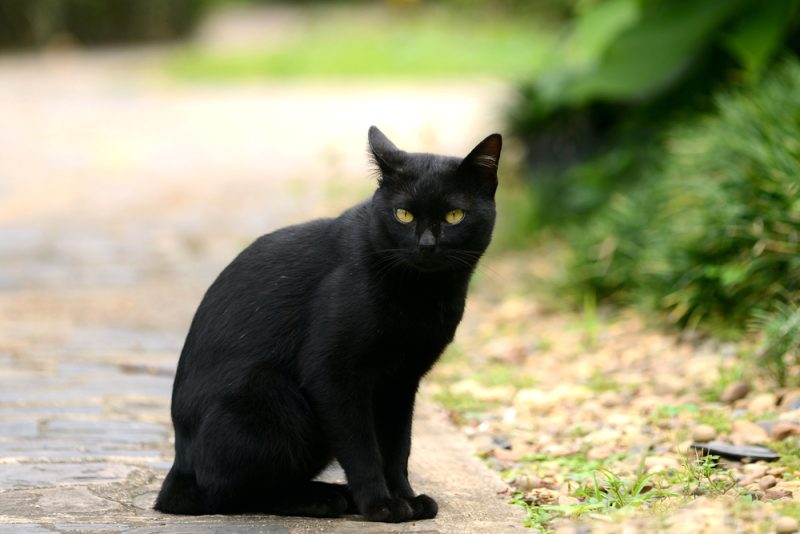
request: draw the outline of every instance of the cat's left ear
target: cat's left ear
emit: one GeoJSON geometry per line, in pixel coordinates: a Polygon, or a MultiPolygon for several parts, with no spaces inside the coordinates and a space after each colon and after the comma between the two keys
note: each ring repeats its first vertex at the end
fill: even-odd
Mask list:
{"type": "Polygon", "coordinates": [[[502,135],[495,133],[488,136],[482,141],[465,157],[459,168],[466,173],[477,178],[480,185],[489,188],[493,195],[497,185],[497,173],[500,155],[502,147],[502,135]]]}

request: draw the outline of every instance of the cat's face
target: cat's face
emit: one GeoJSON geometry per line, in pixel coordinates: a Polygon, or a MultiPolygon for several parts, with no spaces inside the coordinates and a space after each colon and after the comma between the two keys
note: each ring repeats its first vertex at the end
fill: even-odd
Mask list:
{"type": "Polygon", "coordinates": [[[379,187],[373,198],[372,237],[377,248],[406,265],[424,271],[437,271],[472,267],[489,244],[495,220],[494,194],[497,186],[497,168],[502,142],[499,134],[490,135],[483,141],[464,159],[423,153],[408,153],[398,149],[374,125],[369,132],[369,146],[379,173],[379,187]]]}

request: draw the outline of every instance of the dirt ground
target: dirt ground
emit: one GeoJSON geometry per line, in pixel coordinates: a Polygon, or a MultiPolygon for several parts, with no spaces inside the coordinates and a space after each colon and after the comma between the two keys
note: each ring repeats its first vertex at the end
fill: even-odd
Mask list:
{"type": "Polygon", "coordinates": [[[588,300],[580,312],[569,311],[550,285],[556,279],[561,255],[526,253],[496,256],[479,271],[466,320],[456,344],[434,372],[433,394],[450,412],[485,463],[503,475],[519,505],[528,510],[528,526],[544,532],[796,532],[800,492],[800,389],[776,388],[768,376],[752,365],[752,345],[715,340],[693,332],[668,332],[634,312],[605,309],[588,300]],[[691,449],[691,444],[767,447],[780,454],[778,460],[760,461],[749,458],[711,462],[691,449]]]}

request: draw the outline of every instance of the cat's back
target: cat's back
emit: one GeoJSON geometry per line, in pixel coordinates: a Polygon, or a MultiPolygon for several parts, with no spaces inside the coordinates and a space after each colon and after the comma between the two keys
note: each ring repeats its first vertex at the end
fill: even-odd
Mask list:
{"type": "MultiPolygon", "coordinates": [[[[260,237],[239,254],[222,272],[208,290],[198,310],[198,315],[230,315],[239,326],[246,317],[274,318],[302,305],[303,298],[337,263],[337,248],[334,237],[335,231],[335,219],[318,219],[306,223],[285,227],[260,237]]],[[[236,329],[242,328],[232,325],[236,329]]]]}
{"type": "Polygon", "coordinates": [[[219,277],[223,283],[232,282],[240,284],[245,288],[259,287],[261,295],[271,294],[277,297],[283,296],[294,297],[297,290],[308,291],[348,260],[352,247],[352,241],[356,240],[367,210],[367,202],[352,207],[338,217],[317,219],[301,224],[285,227],[260,237],[239,255],[219,277]]]}
{"type": "Polygon", "coordinates": [[[285,227],[260,237],[239,254],[222,272],[207,291],[197,311],[184,347],[182,358],[209,363],[249,359],[277,348],[287,356],[293,352],[303,332],[313,297],[321,283],[345,261],[348,223],[357,207],[337,218],[318,219],[306,223],[285,227]]]}

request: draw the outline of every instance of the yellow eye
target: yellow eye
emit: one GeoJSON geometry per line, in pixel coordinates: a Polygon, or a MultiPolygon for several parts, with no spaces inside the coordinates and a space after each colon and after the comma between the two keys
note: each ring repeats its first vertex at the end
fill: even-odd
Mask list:
{"type": "Polygon", "coordinates": [[[455,209],[450,211],[445,214],[445,221],[449,224],[456,224],[462,221],[465,215],[463,210],[459,209],[455,209]]]}
{"type": "Polygon", "coordinates": [[[405,224],[411,223],[414,219],[413,214],[406,210],[401,208],[397,208],[394,213],[397,220],[402,223],[405,224]]]}

